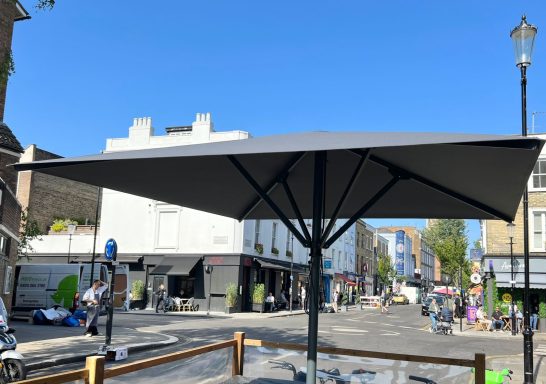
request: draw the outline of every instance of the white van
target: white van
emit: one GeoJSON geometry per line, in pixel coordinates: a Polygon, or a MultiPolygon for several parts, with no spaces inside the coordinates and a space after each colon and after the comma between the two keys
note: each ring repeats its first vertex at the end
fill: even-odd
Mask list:
{"type": "MultiPolygon", "coordinates": [[[[33,310],[40,309],[48,309],[57,305],[70,310],[77,309],[80,305],[80,299],[90,286],[91,264],[24,264],[16,266],[12,312],[12,316],[30,316],[33,310]]],[[[106,265],[95,263],[93,275],[93,280],[98,279],[108,283],[108,270],[106,265]]]]}

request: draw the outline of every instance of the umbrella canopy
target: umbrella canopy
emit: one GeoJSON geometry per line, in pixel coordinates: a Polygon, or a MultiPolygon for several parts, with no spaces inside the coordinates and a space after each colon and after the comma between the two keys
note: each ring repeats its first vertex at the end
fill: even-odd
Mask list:
{"type": "Polygon", "coordinates": [[[307,365],[307,383],[315,383],[317,348],[321,249],[327,248],[360,217],[413,218],[472,218],[513,220],[524,188],[544,143],[537,138],[431,133],[338,133],[316,132],[309,133],[264,137],[235,141],[102,154],[77,158],[52,160],[15,165],[17,170],[33,170],[238,219],[259,219],[280,218],[300,242],[310,248],[309,319],[307,365]],[[335,233],[331,234],[337,217],[350,218],[335,233]],[[312,218],[312,233],[308,231],[303,218],[312,218]],[[297,218],[301,227],[299,231],[288,218],[297,218]]]}
{"type": "Polygon", "coordinates": [[[433,291],[433,293],[439,293],[443,294],[452,295],[454,294],[453,290],[449,288],[446,289],[446,287],[441,287],[443,288],[438,288],[433,291]]]}

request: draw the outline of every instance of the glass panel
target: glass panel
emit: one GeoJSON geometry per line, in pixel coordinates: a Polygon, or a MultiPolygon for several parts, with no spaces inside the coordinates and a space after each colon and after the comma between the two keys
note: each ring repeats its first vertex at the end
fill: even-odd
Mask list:
{"type": "Polygon", "coordinates": [[[542,222],[541,217],[542,219],[542,213],[540,212],[534,212],[533,215],[533,231],[536,232],[542,232],[542,222]]]}
{"type": "Polygon", "coordinates": [[[533,235],[533,248],[536,249],[542,249],[543,246],[542,241],[542,233],[538,232],[535,232],[533,235]]]}
{"type": "Polygon", "coordinates": [[[540,181],[540,188],[545,188],[546,186],[546,175],[541,175],[540,177],[539,175],[540,181]]]}
{"type": "Polygon", "coordinates": [[[546,174],[546,161],[542,160],[539,160],[537,164],[539,165],[539,169],[540,169],[539,173],[544,174],[546,174]]]}
{"type": "Polygon", "coordinates": [[[540,181],[539,176],[535,176],[534,174],[533,179],[533,188],[540,188],[540,181]]]}
{"type": "MultiPolygon", "coordinates": [[[[410,375],[431,380],[426,382],[447,384],[452,383],[465,383],[473,381],[471,369],[466,367],[439,365],[441,364],[418,363],[371,358],[363,358],[350,356],[318,353],[317,360],[317,378],[322,383],[396,383],[403,384],[416,383],[417,381],[410,380],[410,375]]],[[[278,383],[305,382],[306,374],[306,357],[305,352],[261,347],[245,347],[244,378],[263,379],[248,381],[250,383],[278,383]]]]}
{"type": "Polygon", "coordinates": [[[533,174],[539,173],[540,165],[541,162],[539,161],[538,160],[533,169],[533,174]]]}

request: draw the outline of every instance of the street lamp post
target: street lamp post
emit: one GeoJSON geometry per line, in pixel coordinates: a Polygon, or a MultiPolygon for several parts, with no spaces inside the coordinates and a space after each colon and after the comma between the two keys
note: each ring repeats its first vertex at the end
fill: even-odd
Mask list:
{"type": "Polygon", "coordinates": [[[290,313],[292,313],[293,297],[293,268],[294,248],[294,236],[292,232],[291,239],[291,252],[290,273],[290,277],[289,298],[289,307],[290,313]]]}
{"type": "Polygon", "coordinates": [[[511,275],[510,283],[511,285],[511,311],[512,335],[517,335],[516,319],[516,315],[514,309],[514,290],[515,286],[514,269],[513,240],[515,224],[509,222],[507,225],[508,234],[510,242],[509,243],[510,247],[511,275]]]}
{"type": "Polygon", "coordinates": [[[69,235],[69,243],[68,252],[67,261],[68,265],[70,263],[71,247],[72,235],[74,234],[76,227],[76,225],[71,223],[72,224],[68,224],[67,229],[67,231],[69,235]]]}
{"type": "Polygon", "coordinates": [[[211,280],[212,276],[213,266],[209,264],[208,263],[205,267],[205,271],[208,275],[209,273],[209,295],[208,299],[207,316],[210,314],[211,298],[211,293],[212,295],[211,288],[212,288],[211,284],[211,280]]]}
{"type": "MultiPolygon", "coordinates": [[[[528,189],[526,185],[523,194],[523,205],[524,269],[524,328],[523,332],[524,338],[524,384],[531,384],[534,382],[533,365],[533,343],[532,338],[533,334],[530,328],[529,295],[529,285],[530,281],[529,270],[529,264],[528,203],[528,189]]],[[[526,87],[527,83],[526,74],[526,68],[531,65],[531,59],[537,28],[527,23],[525,15],[523,16],[520,24],[510,32],[510,36],[513,42],[516,64],[521,73],[521,96],[522,118],[522,136],[527,136],[526,93],[526,87]]]]}

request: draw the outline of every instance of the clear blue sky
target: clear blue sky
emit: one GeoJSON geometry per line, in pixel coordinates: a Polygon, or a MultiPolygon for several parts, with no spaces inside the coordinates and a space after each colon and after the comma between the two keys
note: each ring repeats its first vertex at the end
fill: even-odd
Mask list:
{"type": "MultiPolygon", "coordinates": [[[[152,116],[157,134],[167,126],[191,124],[196,112],[211,112],[218,130],[243,129],[257,136],[286,132],[317,130],[434,131],[515,134],[520,132],[520,85],[509,33],[524,12],[539,29],[532,66],[528,73],[528,111],[546,111],[546,56],[546,6],[543,1],[454,1],[394,0],[385,2],[361,0],[331,1],[229,1],[213,0],[185,1],[101,0],[87,1],[59,0],[54,10],[37,12],[33,8],[35,0],[21,0],[34,18],[17,23],[13,43],[17,73],[10,79],[5,119],[23,145],[36,144],[44,149],[66,156],[96,153],[103,149],[107,138],[126,136],[133,117],[152,116]]],[[[536,120],[536,131],[546,131],[546,114],[536,120]]],[[[477,222],[470,225],[470,240],[478,239],[477,222]]]]}

